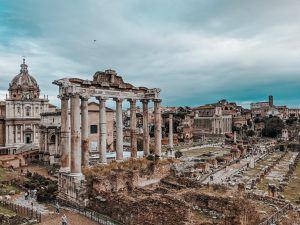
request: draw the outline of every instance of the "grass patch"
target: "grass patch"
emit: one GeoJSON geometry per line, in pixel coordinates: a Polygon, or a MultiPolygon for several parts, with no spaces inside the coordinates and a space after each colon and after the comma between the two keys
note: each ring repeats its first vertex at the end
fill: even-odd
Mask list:
{"type": "Polygon", "coordinates": [[[0,167],[0,182],[3,181],[7,181],[11,180],[15,178],[17,174],[16,175],[16,171],[12,171],[11,169],[8,169],[0,167]]]}
{"type": "Polygon", "coordinates": [[[0,206],[0,214],[3,215],[11,217],[12,216],[16,216],[16,213],[12,211],[0,206]]]}
{"type": "Polygon", "coordinates": [[[295,171],[294,177],[291,180],[285,189],[283,193],[284,196],[289,200],[294,203],[299,199],[300,195],[300,166],[298,165],[295,171]]]}
{"type": "Polygon", "coordinates": [[[19,194],[20,193],[20,189],[16,187],[10,185],[6,185],[0,184],[0,195],[7,195],[12,191],[16,192],[15,193],[15,194],[19,194]]]}

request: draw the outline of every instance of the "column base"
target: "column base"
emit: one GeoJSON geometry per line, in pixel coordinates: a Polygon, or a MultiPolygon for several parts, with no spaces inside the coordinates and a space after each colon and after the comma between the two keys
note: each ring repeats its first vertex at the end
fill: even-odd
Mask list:
{"type": "Polygon", "coordinates": [[[71,173],[71,171],[68,175],[72,177],[83,177],[84,180],[84,177],[82,173],[71,173]]]}

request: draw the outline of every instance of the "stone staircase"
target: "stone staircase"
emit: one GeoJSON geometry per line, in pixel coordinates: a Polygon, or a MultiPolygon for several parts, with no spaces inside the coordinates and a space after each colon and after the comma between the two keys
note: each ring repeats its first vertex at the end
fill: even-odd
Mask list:
{"type": "Polygon", "coordinates": [[[17,153],[25,152],[34,150],[38,150],[39,148],[37,145],[33,144],[25,144],[17,148],[17,153]]]}

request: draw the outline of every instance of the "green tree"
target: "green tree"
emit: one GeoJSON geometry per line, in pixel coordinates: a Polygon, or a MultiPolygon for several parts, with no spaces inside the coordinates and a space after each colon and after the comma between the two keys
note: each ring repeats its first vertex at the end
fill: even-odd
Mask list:
{"type": "Polygon", "coordinates": [[[248,130],[247,132],[246,130],[246,135],[251,137],[255,135],[255,132],[252,130],[248,130]]]}
{"type": "Polygon", "coordinates": [[[263,130],[262,131],[262,136],[267,137],[275,138],[276,137],[280,134],[281,134],[282,129],[284,128],[284,124],[282,120],[280,118],[276,117],[273,117],[269,118],[265,118],[264,122],[265,126],[263,130]]]}

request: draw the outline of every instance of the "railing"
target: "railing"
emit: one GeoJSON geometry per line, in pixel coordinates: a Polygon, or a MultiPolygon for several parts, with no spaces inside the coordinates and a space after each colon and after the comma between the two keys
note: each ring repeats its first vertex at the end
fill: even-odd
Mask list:
{"type": "Polygon", "coordinates": [[[285,215],[288,210],[292,209],[292,205],[289,203],[286,205],[278,211],[269,217],[268,219],[258,225],[270,225],[274,224],[279,221],[280,218],[285,215]]]}
{"type": "Polygon", "coordinates": [[[75,210],[79,213],[92,220],[102,225],[126,225],[113,219],[107,216],[94,211],[87,208],[72,204],[66,201],[60,199],[58,200],[61,205],[71,209],[75,210]]]}
{"type": "Polygon", "coordinates": [[[37,223],[41,223],[42,219],[42,214],[39,212],[35,210],[22,206],[15,204],[10,202],[0,201],[0,206],[1,206],[16,213],[19,216],[23,217],[27,219],[36,220],[37,223]]]}

